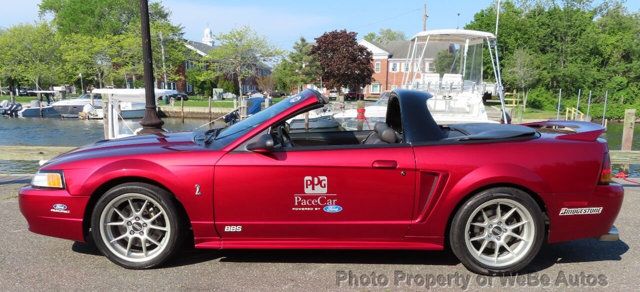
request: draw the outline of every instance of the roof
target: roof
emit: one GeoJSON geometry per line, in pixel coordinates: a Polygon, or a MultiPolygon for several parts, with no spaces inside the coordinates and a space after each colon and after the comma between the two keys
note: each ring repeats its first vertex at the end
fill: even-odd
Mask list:
{"type": "Polygon", "coordinates": [[[185,46],[190,49],[195,51],[197,53],[202,56],[206,56],[215,47],[204,43],[188,40],[186,40],[185,46]]]}

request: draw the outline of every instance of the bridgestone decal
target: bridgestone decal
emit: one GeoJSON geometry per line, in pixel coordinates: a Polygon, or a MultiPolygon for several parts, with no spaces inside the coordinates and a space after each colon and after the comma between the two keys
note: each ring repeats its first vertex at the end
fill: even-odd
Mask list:
{"type": "Polygon", "coordinates": [[[590,207],[588,208],[562,208],[559,214],[560,216],[579,215],[586,215],[599,214],[603,211],[603,207],[590,207]]]}

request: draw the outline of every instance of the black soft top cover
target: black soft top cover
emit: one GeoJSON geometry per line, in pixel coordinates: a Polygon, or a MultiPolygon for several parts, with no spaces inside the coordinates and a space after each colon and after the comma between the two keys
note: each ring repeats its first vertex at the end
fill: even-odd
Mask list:
{"type": "Polygon", "coordinates": [[[409,143],[432,143],[442,141],[467,141],[490,140],[497,140],[532,137],[537,136],[537,131],[529,127],[519,125],[483,123],[475,123],[450,125],[449,128],[460,132],[463,135],[448,138],[444,131],[435,121],[429,111],[427,105],[427,100],[432,97],[429,93],[420,91],[402,90],[394,90],[391,94],[389,100],[386,117],[387,124],[392,128],[403,135],[404,142],[409,143]]]}

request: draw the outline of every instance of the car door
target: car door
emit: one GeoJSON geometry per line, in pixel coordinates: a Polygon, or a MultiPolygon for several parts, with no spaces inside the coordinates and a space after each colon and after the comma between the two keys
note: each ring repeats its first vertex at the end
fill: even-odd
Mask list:
{"type": "Polygon", "coordinates": [[[363,145],[356,148],[333,146],[318,150],[299,150],[279,151],[261,154],[247,151],[239,152],[230,152],[219,160],[215,168],[214,206],[216,218],[216,227],[224,239],[234,238],[238,239],[260,238],[285,240],[289,239],[336,240],[397,240],[403,237],[408,229],[414,201],[415,167],[413,151],[409,145],[397,145],[380,147],[363,145]]]}

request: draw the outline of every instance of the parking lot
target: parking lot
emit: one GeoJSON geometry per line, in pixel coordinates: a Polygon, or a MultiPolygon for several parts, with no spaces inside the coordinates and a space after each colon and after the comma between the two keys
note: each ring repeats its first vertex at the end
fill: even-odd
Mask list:
{"type": "Polygon", "coordinates": [[[61,290],[65,289],[84,290],[194,290],[239,290],[248,291],[281,289],[286,290],[307,290],[356,288],[370,290],[382,287],[415,290],[443,287],[474,289],[485,288],[525,287],[529,286],[577,290],[587,287],[604,287],[630,291],[637,289],[640,266],[639,238],[637,228],[640,224],[640,218],[636,212],[640,209],[640,186],[627,185],[624,205],[616,223],[621,233],[621,242],[599,242],[595,240],[584,240],[555,245],[545,246],[524,277],[514,278],[494,278],[482,277],[469,273],[449,252],[395,251],[268,251],[262,250],[214,251],[184,250],[167,267],[143,271],[127,270],[113,264],[90,247],[69,241],[37,235],[29,232],[25,221],[19,211],[16,193],[24,179],[0,180],[0,290],[61,290]]]}

